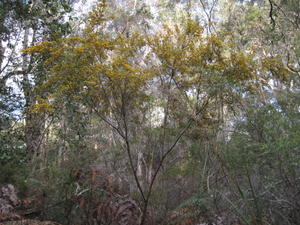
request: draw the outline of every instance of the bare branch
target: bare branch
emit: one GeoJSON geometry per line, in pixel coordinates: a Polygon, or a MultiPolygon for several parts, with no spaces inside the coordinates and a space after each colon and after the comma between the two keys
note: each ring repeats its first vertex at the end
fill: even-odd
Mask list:
{"type": "Polygon", "coordinates": [[[270,7],[269,16],[271,20],[272,28],[272,30],[275,30],[276,23],[274,18],[273,15],[274,17],[273,12],[273,4],[272,0],[269,0],[270,7]]]}

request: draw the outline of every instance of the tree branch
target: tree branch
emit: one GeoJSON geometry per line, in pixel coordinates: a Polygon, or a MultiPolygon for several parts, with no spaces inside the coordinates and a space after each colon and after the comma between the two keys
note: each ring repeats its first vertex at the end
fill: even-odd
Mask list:
{"type": "Polygon", "coordinates": [[[268,0],[270,5],[269,18],[270,16],[272,26],[272,30],[275,30],[276,23],[274,17],[273,16],[273,12],[274,8],[273,10],[273,4],[272,0],[268,0]]]}

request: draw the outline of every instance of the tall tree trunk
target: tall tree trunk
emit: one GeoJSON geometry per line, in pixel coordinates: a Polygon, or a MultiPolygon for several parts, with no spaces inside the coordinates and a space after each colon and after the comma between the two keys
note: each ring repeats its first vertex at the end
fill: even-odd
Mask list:
{"type": "Polygon", "coordinates": [[[2,70],[2,65],[4,57],[4,49],[2,41],[0,39],[0,74],[2,70]]]}
{"type": "Polygon", "coordinates": [[[2,66],[4,58],[4,53],[5,49],[4,49],[2,41],[0,39],[0,94],[5,88],[5,79],[2,79],[2,75],[1,77],[2,71],[2,66]]]}
{"type": "MultiPolygon", "coordinates": [[[[22,58],[23,61],[22,66],[23,76],[22,87],[24,95],[25,101],[24,118],[25,116],[25,140],[27,149],[29,153],[32,157],[36,157],[40,155],[40,152],[39,152],[42,140],[41,134],[42,134],[43,121],[40,115],[36,114],[32,112],[32,107],[35,103],[36,99],[33,93],[33,84],[30,80],[30,72],[28,69],[30,65],[30,60],[28,55],[24,54],[22,58]]],[[[29,47],[29,33],[30,29],[29,25],[29,21],[25,21],[24,35],[23,42],[23,49],[29,47]]]]}

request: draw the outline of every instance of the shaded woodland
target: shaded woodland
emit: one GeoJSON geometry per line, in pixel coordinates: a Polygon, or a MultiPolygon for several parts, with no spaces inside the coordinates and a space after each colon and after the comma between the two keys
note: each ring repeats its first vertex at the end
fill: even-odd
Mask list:
{"type": "Polygon", "coordinates": [[[249,225],[300,225],[300,9],[300,0],[101,0],[95,1],[61,0],[0,0],[0,224],[13,225],[249,225]]]}

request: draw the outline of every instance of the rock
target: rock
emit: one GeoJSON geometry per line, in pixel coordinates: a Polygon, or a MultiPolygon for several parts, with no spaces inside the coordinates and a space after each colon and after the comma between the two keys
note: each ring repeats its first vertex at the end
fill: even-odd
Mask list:
{"type": "Polygon", "coordinates": [[[14,206],[18,205],[19,201],[15,187],[11,184],[5,184],[7,185],[3,185],[1,188],[0,194],[0,198],[6,200],[13,206],[14,206]]]}
{"type": "Polygon", "coordinates": [[[14,220],[21,219],[21,216],[15,212],[15,207],[19,204],[19,200],[17,196],[16,191],[13,185],[9,184],[5,185],[3,185],[0,190],[0,222],[10,220],[14,220]]]}

